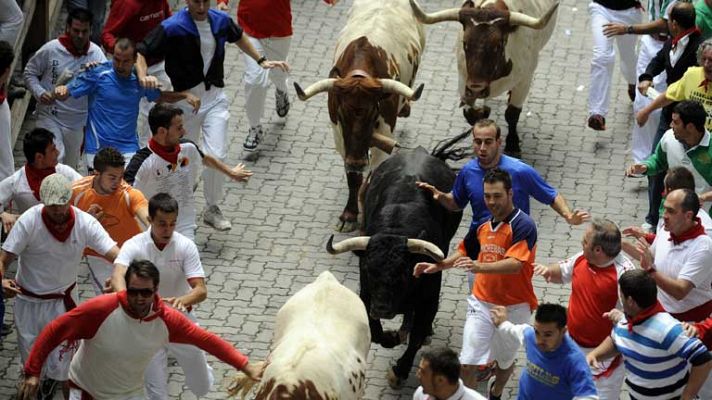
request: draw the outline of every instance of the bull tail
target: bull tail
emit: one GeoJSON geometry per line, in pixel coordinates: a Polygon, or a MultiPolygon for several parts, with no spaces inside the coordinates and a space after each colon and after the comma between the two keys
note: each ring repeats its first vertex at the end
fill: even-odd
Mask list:
{"type": "Polygon", "coordinates": [[[465,146],[454,148],[452,148],[454,145],[466,138],[471,134],[471,128],[469,128],[462,133],[452,138],[441,140],[432,151],[431,155],[443,161],[451,160],[454,161],[458,161],[471,155],[472,151],[471,146],[465,146]]]}
{"type": "Polygon", "coordinates": [[[228,383],[227,387],[228,397],[231,398],[236,397],[240,399],[244,399],[251,392],[254,387],[258,382],[252,379],[242,372],[238,372],[232,380],[228,383]]]}

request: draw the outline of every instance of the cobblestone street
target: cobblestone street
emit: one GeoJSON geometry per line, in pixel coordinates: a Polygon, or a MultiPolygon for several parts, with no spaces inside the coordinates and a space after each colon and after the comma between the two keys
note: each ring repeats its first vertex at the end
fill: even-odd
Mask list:
{"type": "MultiPolygon", "coordinates": [[[[325,94],[301,103],[291,90],[292,108],[286,119],[276,117],[272,88],[267,97],[268,132],[257,161],[244,161],[255,174],[247,184],[229,183],[222,210],[234,223],[230,232],[217,232],[200,221],[196,239],[207,275],[208,297],[195,311],[201,325],[225,338],[257,361],[267,356],[273,331],[275,315],[286,299],[325,270],[330,270],[339,280],[354,291],[358,291],[358,259],[350,253],[331,257],[324,246],[346,201],[347,189],[342,160],[334,150],[325,94]]],[[[641,224],[647,207],[645,179],[624,178],[624,165],[630,162],[629,152],[632,109],[617,67],[606,131],[600,133],[586,128],[591,42],[586,3],[562,0],[555,32],[542,53],[534,82],[519,124],[524,160],[532,165],[569,200],[572,207],[588,210],[593,216],[610,218],[622,227],[641,224]]],[[[426,27],[427,41],[416,83],[426,83],[421,99],[412,105],[411,117],[397,121],[396,135],[402,146],[432,149],[438,141],[460,134],[467,126],[458,105],[457,74],[454,49],[459,23],[443,23],[426,27]]],[[[350,0],[342,0],[336,7],[328,7],[319,0],[293,0],[294,34],[290,54],[291,78],[305,87],[329,74],[336,37],[346,21],[350,0]]],[[[583,227],[571,227],[548,206],[532,201],[532,216],[538,224],[537,263],[554,262],[580,251],[583,227]]],[[[434,326],[433,343],[460,349],[466,306],[466,276],[461,270],[444,272],[440,305],[434,326]]],[[[248,131],[242,84],[243,60],[236,46],[229,46],[226,58],[227,91],[231,104],[229,164],[243,162],[242,143],[248,131]]],[[[406,349],[402,346],[389,350],[373,345],[369,354],[366,399],[410,399],[417,385],[414,368],[404,388],[392,391],[385,380],[386,371],[406,349]]],[[[15,332],[0,346],[0,399],[12,398],[20,371],[15,332]]],[[[535,279],[534,284],[540,302],[568,303],[569,288],[535,279]]],[[[234,370],[210,357],[217,381],[207,399],[226,399],[223,382],[234,375],[234,370]]],[[[184,378],[179,367],[172,365],[169,390],[174,399],[192,399],[196,396],[183,388],[184,378]]],[[[490,102],[493,118],[506,129],[504,118],[505,96],[490,102]]],[[[459,2],[441,0],[420,1],[427,12],[453,6],[459,2]]],[[[516,398],[517,378],[522,370],[518,367],[502,398],[516,398]]],[[[93,294],[83,267],[80,287],[83,300],[93,294]]],[[[471,219],[468,208],[452,246],[463,237],[471,219]]],[[[21,159],[21,144],[19,140],[15,150],[19,166],[21,159]]],[[[203,203],[202,183],[197,196],[200,211],[203,203]]],[[[8,320],[12,321],[12,301],[8,301],[8,320]]],[[[400,318],[385,325],[398,326],[400,318]]],[[[336,233],[337,240],[351,235],[336,233]]]]}

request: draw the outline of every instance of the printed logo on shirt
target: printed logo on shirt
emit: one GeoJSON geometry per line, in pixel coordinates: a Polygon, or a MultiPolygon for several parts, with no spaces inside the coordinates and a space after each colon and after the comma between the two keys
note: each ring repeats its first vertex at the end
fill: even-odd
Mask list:
{"type": "Polygon", "coordinates": [[[164,13],[162,9],[161,11],[156,12],[145,15],[139,17],[139,22],[144,22],[148,21],[152,19],[164,19],[163,17],[164,13]]]}
{"type": "Polygon", "coordinates": [[[527,360],[527,364],[526,371],[529,376],[545,385],[552,387],[557,385],[560,381],[560,377],[552,374],[544,369],[533,363],[529,360],[527,360]]]}

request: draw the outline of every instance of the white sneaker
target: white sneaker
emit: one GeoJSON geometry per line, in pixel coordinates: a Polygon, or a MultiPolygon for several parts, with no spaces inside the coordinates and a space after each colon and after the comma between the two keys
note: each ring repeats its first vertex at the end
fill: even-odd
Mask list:
{"type": "Polygon", "coordinates": [[[252,152],[256,151],[264,135],[261,124],[254,127],[250,127],[247,135],[243,143],[243,148],[245,151],[252,152]]]}
{"type": "Polygon", "coordinates": [[[225,218],[217,205],[213,205],[206,208],[203,214],[203,219],[205,223],[211,226],[215,229],[221,231],[225,231],[230,230],[232,226],[230,221],[225,218]]]}
{"type": "Polygon", "coordinates": [[[279,117],[285,117],[289,111],[290,105],[289,99],[287,93],[277,90],[275,92],[276,107],[276,111],[279,117]]]}

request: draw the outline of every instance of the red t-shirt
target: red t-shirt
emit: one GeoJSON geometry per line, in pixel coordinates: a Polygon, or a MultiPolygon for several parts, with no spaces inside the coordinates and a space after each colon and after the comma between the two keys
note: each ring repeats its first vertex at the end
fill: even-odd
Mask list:
{"type": "MultiPolygon", "coordinates": [[[[164,20],[171,16],[171,10],[167,0],[112,0],[110,12],[101,36],[103,46],[109,53],[113,53],[114,46],[117,39],[124,37],[128,38],[137,43],[141,42],[147,35],[152,30],[164,20]]],[[[147,60],[149,66],[161,60],[147,60]]]]}
{"type": "Polygon", "coordinates": [[[237,11],[238,25],[251,37],[259,39],[273,37],[288,37],[292,35],[292,20],[290,0],[240,0],[237,11]]]}

